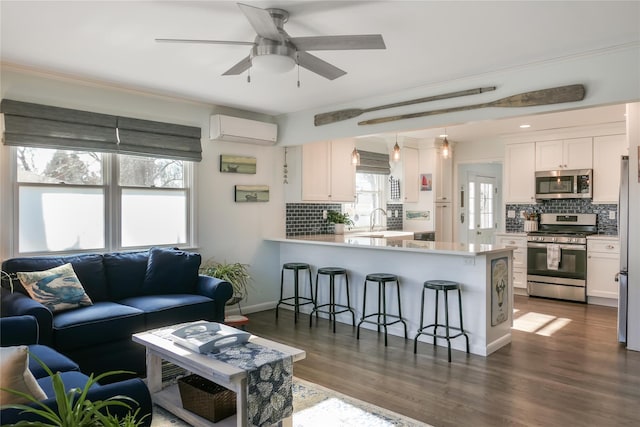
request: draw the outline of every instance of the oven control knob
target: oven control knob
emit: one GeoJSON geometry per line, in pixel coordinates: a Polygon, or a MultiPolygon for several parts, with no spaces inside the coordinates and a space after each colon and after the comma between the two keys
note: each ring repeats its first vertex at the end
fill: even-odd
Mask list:
{"type": "Polygon", "coordinates": [[[552,237],[551,240],[553,242],[557,241],[556,240],[556,237],[552,237]]]}

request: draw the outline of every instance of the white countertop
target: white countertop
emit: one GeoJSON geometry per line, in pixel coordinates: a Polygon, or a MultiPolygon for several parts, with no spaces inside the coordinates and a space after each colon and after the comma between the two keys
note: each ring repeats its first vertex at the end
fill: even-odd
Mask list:
{"type": "Polygon", "coordinates": [[[589,240],[619,240],[619,236],[617,235],[597,234],[587,236],[588,241],[589,240]]]}
{"type": "Polygon", "coordinates": [[[356,248],[405,251],[418,252],[426,252],[436,254],[463,256],[471,256],[480,255],[503,251],[512,251],[514,247],[508,247],[484,244],[477,245],[473,244],[465,244],[450,242],[419,241],[410,239],[365,237],[361,236],[346,234],[342,235],[326,234],[321,235],[312,235],[298,236],[282,238],[267,238],[266,240],[284,243],[292,243],[321,245],[344,246],[356,248]]]}

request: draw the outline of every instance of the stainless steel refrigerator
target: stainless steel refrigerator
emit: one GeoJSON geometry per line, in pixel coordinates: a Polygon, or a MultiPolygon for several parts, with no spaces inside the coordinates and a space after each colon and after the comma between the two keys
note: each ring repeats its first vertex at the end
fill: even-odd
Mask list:
{"type": "Polygon", "coordinates": [[[628,292],[628,249],[629,227],[629,156],[622,156],[619,205],[618,226],[618,232],[620,240],[620,270],[616,277],[619,284],[618,313],[618,341],[622,343],[627,343],[628,292]]]}

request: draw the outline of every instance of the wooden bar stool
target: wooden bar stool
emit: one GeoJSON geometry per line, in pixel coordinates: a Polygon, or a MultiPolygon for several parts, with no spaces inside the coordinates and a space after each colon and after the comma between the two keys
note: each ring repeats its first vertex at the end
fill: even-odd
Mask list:
{"type": "Polygon", "coordinates": [[[281,271],[280,298],[276,306],[276,320],[278,317],[278,309],[280,305],[286,305],[294,307],[294,323],[297,323],[300,306],[311,304],[315,307],[315,303],[313,299],[313,288],[311,270],[310,265],[306,263],[291,262],[293,263],[284,263],[281,271]],[[299,272],[304,271],[305,269],[308,273],[308,277],[310,290],[310,298],[299,296],[299,272]],[[294,275],[294,296],[290,297],[284,297],[284,273],[286,270],[293,271],[294,275]]]}
{"type": "Polygon", "coordinates": [[[376,324],[378,332],[380,332],[380,326],[384,328],[385,347],[387,345],[387,326],[401,322],[404,327],[404,331],[405,339],[408,338],[407,333],[407,324],[402,318],[401,307],[400,288],[399,279],[397,275],[385,273],[375,273],[366,275],[364,283],[363,308],[363,316],[357,326],[357,340],[359,337],[360,327],[362,323],[369,323],[376,324]],[[367,285],[370,281],[378,284],[378,305],[377,312],[366,314],[366,301],[367,285]],[[387,313],[386,289],[386,284],[394,282],[397,290],[398,306],[398,314],[391,314],[387,313]],[[377,320],[369,320],[368,318],[376,316],[377,320]],[[396,319],[391,321],[387,318],[396,319]]]}
{"type": "Polygon", "coordinates": [[[443,338],[447,340],[448,354],[448,362],[451,363],[451,340],[464,335],[466,342],[466,352],[469,353],[469,340],[468,336],[464,330],[463,323],[461,289],[461,285],[456,282],[445,280],[432,280],[424,282],[422,293],[422,297],[420,319],[420,326],[414,340],[414,353],[417,353],[418,336],[423,335],[433,336],[433,344],[435,347],[437,338],[443,338]],[[424,326],[424,316],[425,294],[427,289],[435,290],[435,322],[431,324],[424,326]],[[457,290],[458,296],[459,318],[459,327],[450,326],[449,321],[449,315],[448,292],[457,290]],[[438,324],[438,307],[439,303],[438,299],[440,290],[444,292],[445,310],[445,324],[438,324]],[[440,327],[445,328],[445,335],[439,335],[436,330],[440,327]],[[451,330],[456,330],[461,332],[451,336],[451,330]],[[429,328],[433,328],[433,332],[427,332],[429,328]]]}
{"type": "Polygon", "coordinates": [[[315,307],[311,313],[309,325],[312,326],[313,315],[315,311],[316,320],[319,312],[324,313],[329,315],[329,319],[333,324],[333,331],[335,334],[336,328],[336,314],[347,312],[351,313],[353,326],[355,326],[355,313],[350,304],[349,284],[347,271],[345,268],[335,267],[325,267],[317,269],[315,296],[314,298],[316,303],[315,307]],[[329,275],[329,303],[318,305],[318,297],[319,275],[329,275]],[[335,303],[335,277],[344,275],[347,303],[346,305],[335,303]],[[325,310],[322,310],[323,307],[329,307],[325,310]]]}

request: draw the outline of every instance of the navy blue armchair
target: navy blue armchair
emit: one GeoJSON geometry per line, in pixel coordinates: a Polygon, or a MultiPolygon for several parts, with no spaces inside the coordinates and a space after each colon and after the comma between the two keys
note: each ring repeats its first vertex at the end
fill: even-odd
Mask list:
{"type": "MultiPolygon", "coordinates": [[[[0,345],[4,347],[20,345],[27,345],[30,353],[38,358],[53,372],[59,372],[66,390],[77,387],[84,388],[89,378],[80,371],[77,363],[47,346],[38,344],[39,327],[35,317],[27,315],[0,318],[0,345]]],[[[132,412],[139,408],[139,418],[147,415],[143,421],[143,425],[150,426],[152,419],[152,400],[147,387],[141,379],[134,378],[103,385],[95,384],[88,393],[87,399],[93,401],[104,400],[117,396],[127,396],[134,400],[137,404],[127,401],[132,408],[132,412]]],[[[54,397],[51,379],[34,357],[29,358],[29,368],[40,386],[47,395],[47,399],[40,402],[48,407],[57,410],[57,404],[54,397]]],[[[0,411],[0,419],[3,425],[16,423],[21,420],[30,421],[43,421],[36,414],[24,413],[20,410],[11,408],[5,408],[0,411]]],[[[125,408],[116,406],[110,408],[110,412],[121,417],[130,411],[125,408]]]]}

